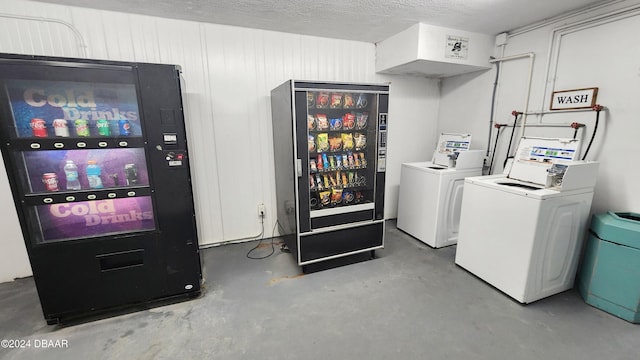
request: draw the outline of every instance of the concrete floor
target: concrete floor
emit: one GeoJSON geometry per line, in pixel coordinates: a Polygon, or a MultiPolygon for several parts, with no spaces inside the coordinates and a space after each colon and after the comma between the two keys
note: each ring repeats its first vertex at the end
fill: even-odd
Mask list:
{"type": "MultiPolygon", "coordinates": [[[[32,347],[26,349],[0,349],[0,359],[278,359],[398,359],[492,359],[640,359],[640,325],[631,324],[585,304],[576,291],[568,291],[526,306],[521,305],[454,264],[455,246],[437,250],[432,249],[395,228],[395,221],[387,224],[386,247],[377,252],[378,259],[305,275],[301,275],[290,254],[279,252],[264,260],[250,260],[244,256],[256,242],[230,245],[203,250],[203,263],[206,282],[203,296],[193,300],[65,327],[47,326],[42,316],[33,279],[24,279],[0,285],[0,339],[32,340],[32,347]],[[33,347],[36,340],[66,340],[69,347],[58,349],[33,347]]],[[[259,256],[265,248],[252,255],[259,256]]]]}

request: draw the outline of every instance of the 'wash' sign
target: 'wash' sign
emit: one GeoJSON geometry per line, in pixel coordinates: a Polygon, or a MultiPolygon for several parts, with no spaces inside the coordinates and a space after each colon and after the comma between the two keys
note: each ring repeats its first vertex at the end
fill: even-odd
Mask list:
{"type": "Polygon", "coordinates": [[[595,88],[589,88],[569,90],[557,91],[553,92],[550,110],[566,110],[573,109],[592,108],[596,103],[598,88],[594,87],[595,88]]]}

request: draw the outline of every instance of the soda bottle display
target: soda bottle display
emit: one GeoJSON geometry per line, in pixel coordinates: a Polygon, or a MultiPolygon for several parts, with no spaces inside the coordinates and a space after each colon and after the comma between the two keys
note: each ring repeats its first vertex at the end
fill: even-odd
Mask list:
{"type": "Polygon", "coordinates": [[[98,131],[98,135],[101,136],[110,136],[111,134],[110,128],[108,120],[104,119],[99,119],[96,124],[98,131]]]}
{"type": "Polygon", "coordinates": [[[89,160],[87,164],[86,170],[87,178],[89,183],[89,187],[93,189],[97,189],[104,188],[101,177],[101,168],[97,164],[96,160],[89,160]]]}
{"type": "Polygon", "coordinates": [[[78,169],[75,163],[71,160],[67,160],[64,169],[65,174],[66,178],[66,190],[81,190],[81,185],[79,181],[78,174],[78,169]]]}
{"type": "Polygon", "coordinates": [[[30,123],[31,128],[32,128],[34,138],[35,137],[47,137],[48,135],[46,124],[45,120],[38,118],[33,118],[30,123]]]}
{"type": "Polygon", "coordinates": [[[74,122],[76,130],[76,133],[78,137],[86,137],[90,136],[90,130],[88,125],[88,121],[83,119],[78,119],[74,122]]]}
{"type": "Polygon", "coordinates": [[[45,186],[45,190],[48,191],[57,191],[59,190],[58,185],[57,173],[46,173],[44,174],[43,175],[42,180],[45,186]]]}
{"type": "Polygon", "coordinates": [[[131,135],[131,125],[129,121],[129,120],[124,119],[120,119],[118,122],[119,128],[119,134],[122,136],[127,136],[131,135]]]}
{"type": "Polygon", "coordinates": [[[55,136],[60,137],[69,137],[70,135],[67,120],[63,119],[56,119],[53,121],[54,133],[55,131],[55,136]]]}
{"type": "Polygon", "coordinates": [[[126,177],[126,184],[129,185],[137,185],[138,183],[138,174],[136,164],[127,164],[124,166],[124,170],[126,177]]]}

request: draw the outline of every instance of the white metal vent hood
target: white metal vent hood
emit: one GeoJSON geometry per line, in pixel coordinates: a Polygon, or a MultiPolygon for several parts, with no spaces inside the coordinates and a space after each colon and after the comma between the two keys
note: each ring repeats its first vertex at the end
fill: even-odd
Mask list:
{"type": "Polygon", "coordinates": [[[385,40],[376,44],[376,72],[381,73],[412,75],[441,78],[471,72],[490,69],[489,57],[493,54],[495,36],[470,32],[419,23],[385,40]]]}

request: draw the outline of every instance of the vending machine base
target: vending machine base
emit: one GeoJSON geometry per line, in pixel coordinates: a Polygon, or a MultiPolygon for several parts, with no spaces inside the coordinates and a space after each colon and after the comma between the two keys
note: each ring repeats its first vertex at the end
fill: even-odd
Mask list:
{"type": "Polygon", "coordinates": [[[309,273],[368,260],[375,258],[375,250],[383,248],[384,238],[384,222],[382,222],[347,228],[301,234],[299,239],[291,236],[285,237],[285,241],[298,263],[302,268],[303,273],[309,273]]]}
{"type": "Polygon", "coordinates": [[[198,298],[202,295],[202,291],[196,291],[149,300],[142,302],[135,302],[128,304],[124,304],[117,306],[85,312],[75,313],[70,313],[58,316],[48,316],[45,318],[47,325],[56,325],[71,326],[128,314],[174,304],[198,298]]]}

